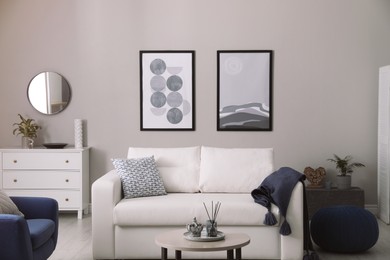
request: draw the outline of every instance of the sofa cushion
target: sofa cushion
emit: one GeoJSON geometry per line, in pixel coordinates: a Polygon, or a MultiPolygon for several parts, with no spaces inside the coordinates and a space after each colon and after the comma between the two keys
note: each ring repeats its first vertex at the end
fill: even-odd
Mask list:
{"type": "Polygon", "coordinates": [[[200,176],[199,187],[202,192],[225,192],[248,193],[259,186],[265,177],[273,172],[273,148],[236,148],[232,149],[224,148],[202,147],[201,152],[201,157],[200,176]]]}
{"type": "Polygon", "coordinates": [[[50,219],[29,219],[28,218],[27,223],[31,237],[31,241],[33,250],[41,246],[49,240],[53,235],[55,231],[55,226],[56,226],[54,221],[50,219]]]}
{"type": "MultiPolygon", "coordinates": [[[[218,214],[217,221],[219,226],[234,226],[238,225],[251,226],[263,225],[264,217],[267,212],[266,208],[254,202],[250,194],[204,193],[168,193],[168,196],[154,197],[146,197],[127,200],[122,200],[114,207],[114,224],[121,226],[184,226],[191,222],[194,216],[201,223],[205,223],[208,218],[204,207],[203,202],[210,208],[212,200],[215,204],[218,200],[222,203],[218,214]]],[[[276,206],[272,205],[272,211],[279,221],[279,211],[276,206]]]]}
{"type": "Polygon", "coordinates": [[[153,156],[149,157],[132,159],[112,159],[113,164],[115,168],[121,179],[125,199],[139,197],[152,196],[167,195],[162,181],[159,175],[153,156]]]}
{"type": "Polygon", "coordinates": [[[198,187],[199,180],[200,154],[200,147],[170,148],[140,148],[130,147],[128,151],[128,158],[132,158],[150,156],[154,156],[158,170],[162,179],[167,192],[199,192],[199,185],[198,187]]]}

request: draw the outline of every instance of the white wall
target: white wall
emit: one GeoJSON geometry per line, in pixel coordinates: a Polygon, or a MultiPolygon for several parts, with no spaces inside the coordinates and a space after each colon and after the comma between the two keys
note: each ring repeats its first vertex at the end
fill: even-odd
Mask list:
{"type": "Polygon", "coordinates": [[[276,167],[289,166],[301,171],[307,166],[327,168],[330,180],[337,174],[327,159],[335,153],[341,156],[350,154],[368,167],[356,171],[353,176],[353,184],[366,190],[366,204],[376,204],[377,183],[377,108],[378,68],[390,63],[390,0],[330,0],[326,1],[314,0],[276,1],[254,0],[239,1],[227,0],[167,0],[163,1],[141,0],[60,1],[44,0],[27,1],[0,0],[0,147],[19,145],[21,139],[12,135],[12,123],[16,122],[18,113],[34,118],[45,128],[40,133],[39,142],[62,142],[73,143],[73,119],[80,118],[87,119],[88,145],[92,147],[91,160],[91,183],[111,168],[110,157],[125,157],[128,146],[155,146],[159,147],[205,145],[224,147],[271,147],[275,149],[276,167]],[[274,49],[274,130],[270,132],[216,132],[216,50],[232,50],[263,49],[274,49]],[[139,50],[196,50],[196,132],[140,132],[139,50]],[[72,88],[73,96],[69,107],[59,115],[47,116],[38,113],[29,105],[26,95],[26,87],[33,76],[47,70],[59,72],[67,78],[72,88]]]}

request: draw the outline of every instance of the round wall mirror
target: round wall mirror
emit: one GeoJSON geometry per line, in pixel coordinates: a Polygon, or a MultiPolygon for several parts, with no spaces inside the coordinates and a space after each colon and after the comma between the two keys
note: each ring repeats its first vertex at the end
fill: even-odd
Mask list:
{"type": "Polygon", "coordinates": [[[49,115],[58,113],[62,111],[66,108],[70,101],[71,95],[71,91],[70,86],[66,79],[61,75],[55,72],[42,72],[34,77],[30,82],[28,86],[28,99],[30,103],[35,109],[44,114],[48,114],[49,115]]]}

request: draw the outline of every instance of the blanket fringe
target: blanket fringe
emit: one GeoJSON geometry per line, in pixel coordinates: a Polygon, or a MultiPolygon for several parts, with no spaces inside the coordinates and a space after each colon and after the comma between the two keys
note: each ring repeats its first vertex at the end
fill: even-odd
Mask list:
{"type": "Polygon", "coordinates": [[[280,234],[285,236],[291,234],[291,228],[288,222],[286,221],[288,220],[284,220],[284,222],[282,224],[279,232],[280,234]]]}
{"type": "Polygon", "coordinates": [[[267,211],[269,212],[265,215],[264,224],[267,225],[272,226],[276,224],[277,222],[276,218],[275,217],[271,211],[267,211]]]}

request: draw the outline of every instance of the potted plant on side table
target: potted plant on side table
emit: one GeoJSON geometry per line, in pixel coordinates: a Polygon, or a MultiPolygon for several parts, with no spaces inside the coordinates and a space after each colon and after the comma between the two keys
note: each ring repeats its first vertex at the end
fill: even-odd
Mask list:
{"type": "Polygon", "coordinates": [[[338,189],[350,189],[351,187],[351,175],[353,171],[353,168],[360,167],[365,167],[365,165],[361,163],[355,162],[350,162],[353,158],[349,155],[344,158],[343,159],[335,154],[334,153],[334,158],[333,158],[327,160],[336,164],[336,168],[339,172],[340,173],[336,178],[337,185],[338,189]]]}
{"type": "Polygon", "coordinates": [[[18,114],[19,118],[20,118],[21,122],[12,124],[17,127],[13,130],[13,134],[16,135],[22,135],[22,148],[26,148],[31,149],[33,148],[34,140],[37,136],[37,131],[42,128],[41,127],[35,123],[33,119],[24,118],[22,115],[18,114]]]}

